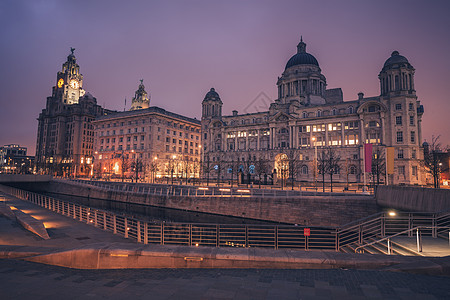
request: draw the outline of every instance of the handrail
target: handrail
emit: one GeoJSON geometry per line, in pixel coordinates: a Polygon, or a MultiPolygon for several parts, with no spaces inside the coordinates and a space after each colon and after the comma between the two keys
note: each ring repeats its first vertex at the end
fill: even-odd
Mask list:
{"type": "Polygon", "coordinates": [[[360,248],[364,248],[383,241],[392,239],[392,238],[409,232],[412,231],[420,229],[449,229],[450,231],[450,227],[434,226],[418,226],[413,228],[405,230],[396,234],[386,237],[370,243],[368,244],[362,245],[356,248],[355,249],[355,253],[359,253],[357,252],[360,248]]]}

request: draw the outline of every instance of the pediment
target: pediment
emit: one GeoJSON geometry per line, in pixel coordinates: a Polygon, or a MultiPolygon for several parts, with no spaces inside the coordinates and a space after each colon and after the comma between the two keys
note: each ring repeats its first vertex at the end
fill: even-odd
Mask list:
{"type": "Polygon", "coordinates": [[[283,112],[278,112],[278,113],[271,117],[269,121],[274,122],[272,121],[279,122],[286,122],[288,121],[296,119],[290,115],[283,112]]]}

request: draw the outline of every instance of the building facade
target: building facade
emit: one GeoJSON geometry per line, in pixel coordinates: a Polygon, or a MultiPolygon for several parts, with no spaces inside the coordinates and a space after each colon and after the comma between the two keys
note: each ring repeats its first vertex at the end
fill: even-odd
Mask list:
{"type": "Polygon", "coordinates": [[[32,156],[27,156],[27,148],[16,144],[3,145],[5,146],[0,147],[0,173],[13,173],[28,174],[32,173],[33,169],[34,157],[32,156]]]}
{"type": "Polygon", "coordinates": [[[47,97],[46,108],[39,114],[36,150],[36,172],[41,173],[47,173],[59,176],[88,176],[92,171],[92,166],[94,138],[94,130],[91,122],[98,116],[102,115],[106,112],[97,104],[96,98],[83,90],[83,78],[73,53],[75,49],[71,48],[71,54],[67,57],[67,61],[62,66],[62,70],[57,73],[56,84],[52,90],[52,96],[47,97]]]}
{"type": "Polygon", "coordinates": [[[134,178],[138,176],[140,180],[153,181],[157,178],[167,177],[189,178],[198,177],[200,170],[200,121],[167,111],[155,106],[149,107],[149,99],[142,80],[131,104],[131,110],[124,112],[117,112],[106,115],[100,116],[93,122],[95,137],[95,176],[106,178],[134,178]]]}
{"type": "MultiPolygon", "coordinates": [[[[326,77],[322,74],[317,59],[306,51],[306,44],[301,40],[297,47],[297,53],[289,59],[282,74],[277,80],[278,98],[270,104],[268,111],[244,114],[233,111],[232,115],[222,115],[222,100],[213,88],[207,93],[202,103],[202,143],[204,151],[204,161],[211,161],[216,171],[224,170],[222,177],[232,178],[234,171],[239,170],[243,173],[256,174],[264,174],[278,178],[286,176],[298,181],[311,182],[322,178],[317,162],[323,152],[331,150],[340,160],[332,181],[347,182],[363,182],[363,143],[372,144],[375,161],[385,157],[386,147],[395,147],[394,173],[388,179],[390,184],[421,184],[424,179],[420,166],[423,158],[421,128],[423,107],[417,99],[414,83],[414,68],[405,57],[394,51],[384,64],[378,76],[380,83],[380,96],[366,97],[360,92],[356,100],[344,101],[341,88],[327,89],[326,77]],[[281,174],[287,167],[282,165],[285,158],[296,163],[295,171],[291,169],[291,175],[281,174]]],[[[380,169],[385,168],[385,163],[380,163],[380,169]]],[[[386,179],[382,169],[382,182],[386,179]]]]}

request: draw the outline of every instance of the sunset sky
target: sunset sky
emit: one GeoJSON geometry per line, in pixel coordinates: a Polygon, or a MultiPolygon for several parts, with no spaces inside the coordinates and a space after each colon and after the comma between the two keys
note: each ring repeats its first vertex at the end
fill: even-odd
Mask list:
{"type": "Polygon", "coordinates": [[[394,49],[409,60],[416,70],[415,83],[417,95],[425,109],[422,125],[424,139],[430,141],[432,135],[441,135],[442,145],[450,144],[450,83],[450,17],[450,1],[381,1],[319,1],[125,1],[1,0],[0,5],[0,105],[0,146],[13,143],[28,147],[28,155],[34,155],[38,115],[45,106],[46,100],[56,82],[56,75],[73,47],[84,78],[83,88],[96,97],[99,104],[109,109],[123,110],[126,97],[128,110],[140,78],[151,96],[151,104],[186,116],[201,118],[201,100],[211,87],[215,88],[224,103],[223,112],[229,115],[234,108],[241,113],[255,111],[254,101],[263,103],[275,100],[277,77],[281,75],[289,58],[296,53],[296,47],[302,35],[307,45],[307,51],[316,57],[330,88],[342,88],[345,100],[355,100],[359,91],[368,96],[379,96],[378,75],[384,63],[394,49]],[[261,92],[268,96],[261,101],[261,92]]]}

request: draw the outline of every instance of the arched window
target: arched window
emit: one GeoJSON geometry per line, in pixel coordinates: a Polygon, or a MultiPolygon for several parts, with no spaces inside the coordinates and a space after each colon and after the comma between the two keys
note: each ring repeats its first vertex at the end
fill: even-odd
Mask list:
{"type": "Polygon", "coordinates": [[[350,106],[348,109],[349,114],[353,114],[354,113],[354,109],[353,106],[350,106]]]}
{"type": "Polygon", "coordinates": [[[305,165],[303,165],[302,168],[302,174],[304,175],[308,175],[308,167],[305,165]]]}
{"type": "Polygon", "coordinates": [[[316,117],[321,117],[322,115],[322,111],[320,110],[318,110],[316,114],[318,116],[316,117]]]}
{"type": "Polygon", "coordinates": [[[332,110],[332,114],[333,116],[337,114],[337,111],[334,107],[332,110]]]}
{"type": "Polygon", "coordinates": [[[307,112],[303,112],[302,116],[304,117],[302,118],[307,118],[308,117],[308,113],[307,112]]]}
{"type": "Polygon", "coordinates": [[[355,175],[356,173],[356,166],[352,165],[349,167],[349,174],[355,175]]]}

